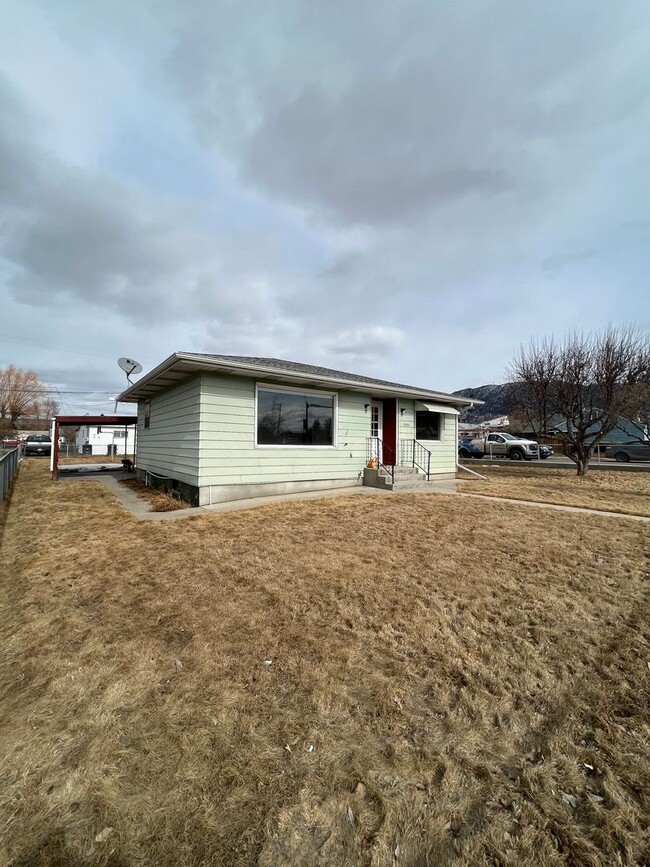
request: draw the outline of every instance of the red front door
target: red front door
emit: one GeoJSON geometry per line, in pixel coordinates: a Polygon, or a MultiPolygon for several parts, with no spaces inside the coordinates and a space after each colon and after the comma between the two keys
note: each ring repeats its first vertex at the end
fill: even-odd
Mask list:
{"type": "Polygon", "coordinates": [[[383,463],[389,465],[394,465],[398,463],[397,456],[397,399],[383,399],[383,438],[384,446],[383,463]]]}

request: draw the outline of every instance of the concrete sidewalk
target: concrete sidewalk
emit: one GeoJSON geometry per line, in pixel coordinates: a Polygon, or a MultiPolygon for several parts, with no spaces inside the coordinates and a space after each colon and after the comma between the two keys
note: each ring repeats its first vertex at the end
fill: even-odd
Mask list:
{"type": "Polygon", "coordinates": [[[139,521],[171,521],[184,519],[207,513],[238,511],[275,503],[319,499],[338,496],[360,495],[365,496],[391,496],[391,492],[359,485],[325,490],[243,499],[199,507],[192,507],[169,512],[152,512],[148,503],[129,488],[120,484],[118,479],[112,476],[98,474],[94,476],[78,476],[58,480],[60,481],[78,483],[89,481],[102,484],[113,494],[124,508],[139,521]]]}
{"type": "Polygon", "coordinates": [[[457,492],[456,496],[478,499],[488,501],[515,504],[519,506],[539,507],[540,508],[598,517],[603,517],[625,519],[633,520],[639,522],[650,522],[650,517],[609,511],[604,511],[582,507],[578,507],[532,501],[469,493],[465,493],[457,492]]]}
{"type": "MultiPolygon", "coordinates": [[[[118,479],[113,476],[97,475],[93,477],[87,476],[72,477],[60,481],[76,483],[90,481],[102,484],[109,490],[132,516],[141,521],[171,521],[180,520],[208,513],[238,511],[277,503],[310,500],[352,495],[392,497],[418,494],[417,490],[411,490],[400,493],[367,486],[355,485],[348,487],[324,490],[237,500],[200,507],[192,507],[169,512],[151,512],[148,503],[129,488],[119,484],[118,479]]],[[[641,522],[650,523],[650,517],[531,501],[468,493],[461,493],[456,490],[456,480],[444,480],[435,491],[430,489],[420,491],[420,495],[442,495],[464,497],[521,506],[526,506],[598,517],[625,519],[641,522]]]]}

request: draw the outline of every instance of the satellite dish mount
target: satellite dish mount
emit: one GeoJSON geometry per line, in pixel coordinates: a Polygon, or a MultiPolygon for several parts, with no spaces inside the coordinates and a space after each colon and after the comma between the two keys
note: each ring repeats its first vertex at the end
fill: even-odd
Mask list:
{"type": "Polygon", "coordinates": [[[122,357],[118,359],[118,366],[125,372],[128,385],[132,385],[131,376],[139,374],[142,370],[142,365],[133,359],[126,357],[122,357]]]}

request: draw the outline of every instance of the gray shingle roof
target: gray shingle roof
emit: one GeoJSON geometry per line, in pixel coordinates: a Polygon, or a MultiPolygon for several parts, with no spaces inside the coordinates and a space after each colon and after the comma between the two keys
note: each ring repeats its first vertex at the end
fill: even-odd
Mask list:
{"type": "Polygon", "coordinates": [[[471,404],[469,399],[417,386],[407,385],[324,367],[274,358],[185,352],[175,352],[119,395],[117,401],[136,402],[173,385],[200,369],[214,370],[247,376],[265,375],[269,379],[302,384],[308,381],[319,386],[339,385],[350,389],[396,395],[400,394],[418,399],[438,400],[460,406],[471,404]]]}
{"type": "Polygon", "coordinates": [[[274,358],[211,354],[205,353],[190,353],[195,356],[244,364],[259,365],[283,371],[291,371],[336,379],[342,379],[350,381],[380,386],[386,386],[411,390],[415,386],[382,380],[339,370],[274,358]]]}

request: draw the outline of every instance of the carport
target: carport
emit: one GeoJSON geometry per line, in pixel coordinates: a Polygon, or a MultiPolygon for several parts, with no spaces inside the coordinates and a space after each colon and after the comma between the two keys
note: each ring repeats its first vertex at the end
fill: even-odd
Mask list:
{"type": "MultiPolygon", "coordinates": [[[[89,415],[75,416],[54,416],[51,421],[51,436],[52,444],[50,462],[50,469],[52,473],[52,478],[56,480],[59,476],[59,432],[61,426],[73,426],[92,425],[123,426],[126,434],[130,426],[136,426],[137,433],[137,416],[115,415],[89,415]]],[[[134,463],[136,446],[134,442],[134,453],[133,457],[134,463]]]]}

